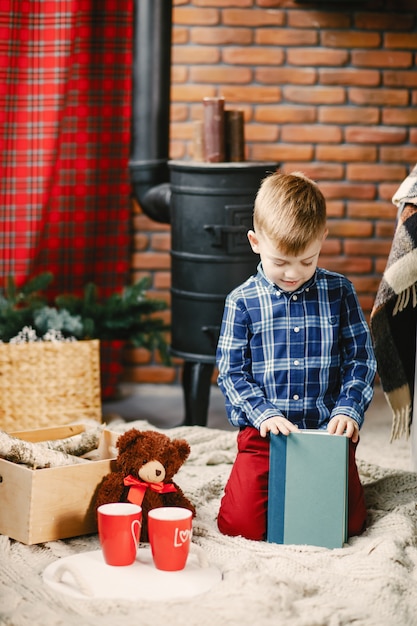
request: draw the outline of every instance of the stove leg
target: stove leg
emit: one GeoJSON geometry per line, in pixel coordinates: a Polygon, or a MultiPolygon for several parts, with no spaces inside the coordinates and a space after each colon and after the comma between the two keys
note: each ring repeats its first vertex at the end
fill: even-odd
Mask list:
{"type": "Polygon", "coordinates": [[[191,425],[206,426],[207,422],[211,380],[215,364],[185,361],[183,369],[183,386],[185,406],[185,425],[191,425]]]}

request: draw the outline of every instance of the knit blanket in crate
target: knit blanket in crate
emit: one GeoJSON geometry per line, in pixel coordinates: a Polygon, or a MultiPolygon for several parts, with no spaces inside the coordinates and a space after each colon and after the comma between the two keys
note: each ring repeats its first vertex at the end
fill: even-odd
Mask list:
{"type": "Polygon", "coordinates": [[[378,289],[370,320],[370,324],[382,387],[393,414],[391,440],[409,435],[412,417],[416,348],[417,300],[417,165],[403,182],[393,197],[393,202],[398,208],[398,220],[385,271],[378,289]]]}
{"type": "MultiPolygon", "coordinates": [[[[343,548],[332,550],[320,547],[270,544],[220,535],[216,523],[220,500],[236,454],[236,433],[194,426],[180,426],[165,431],[169,436],[187,439],[192,453],[175,478],[184,492],[196,505],[197,513],[193,526],[193,540],[205,553],[210,564],[220,569],[223,578],[207,592],[184,599],[166,599],[161,585],[159,599],[124,600],[120,599],[72,598],[43,583],[43,571],[57,560],[84,552],[100,550],[97,535],[51,542],[41,545],[27,546],[0,535],[0,624],[10,626],[167,626],[279,626],[411,626],[417,623],[417,511],[416,507],[417,475],[407,471],[385,468],[363,461],[359,462],[360,477],[364,484],[369,516],[368,528],[362,536],[351,538],[343,548]]],[[[142,430],[152,428],[146,421],[111,425],[120,432],[132,427],[142,430]]],[[[381,461],[387,463],[396,454],[389,451],[381,461]]],[[[168,572],[164,586],[170,585],[168,572]]]]}

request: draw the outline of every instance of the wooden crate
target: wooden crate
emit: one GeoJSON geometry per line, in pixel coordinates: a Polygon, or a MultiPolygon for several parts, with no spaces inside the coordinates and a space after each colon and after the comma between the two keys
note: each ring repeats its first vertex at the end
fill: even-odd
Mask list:
{"type": "MultiPolygon", "coordinates": [[[[97,531],[95,512],[92,506],[92,498],[101,479],[113,469],[115,460],[111,458],[111,450],[118,435],[105,430],[99,447],[100,459],[84,464],[34,470],[0,458],[0,533],[28,545],[93,533],[97,531]]],[[[75,426],[60,426],[10,434],[28,441],[42,441],[62,438],[75,434],[79,429],[75,426]]]]}

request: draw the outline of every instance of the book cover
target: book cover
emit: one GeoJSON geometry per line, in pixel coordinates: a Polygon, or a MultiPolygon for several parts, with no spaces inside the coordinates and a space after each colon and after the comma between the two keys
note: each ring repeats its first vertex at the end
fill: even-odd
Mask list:
{"type": "Polygon", "coordinates": [[[267,541],[274,543],[312,545],[330,548],[341,548],[347,539],[348,437],[329,434],[325,431],[311,430],[301,430],[287,436],[270,434],[270,458],[267,541]]]}

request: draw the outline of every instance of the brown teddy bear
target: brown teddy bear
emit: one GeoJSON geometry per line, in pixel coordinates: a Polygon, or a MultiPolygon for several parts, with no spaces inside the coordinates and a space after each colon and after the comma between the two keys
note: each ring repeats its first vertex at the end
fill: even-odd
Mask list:
{"type": "Polygon", "coordinates": [[[104,477],[97,489],[94,502],[95,509],[104,504],[115,502],[132,502],[138,504],[142,507],[142,526],[140,539],[143,543],[148,541],[148,511],[162,506],[175,506],[187,508],[196,514],[195,507],[185,496],[180,488],[172,479],[188,457],[190,453],[190,446],[184,439],[171,439],[164,434],[154,431],[140,431],[136,429],[131,429],[119,437],[116,444],[118,449],[117,464],[117,469],[104,477]]]}

